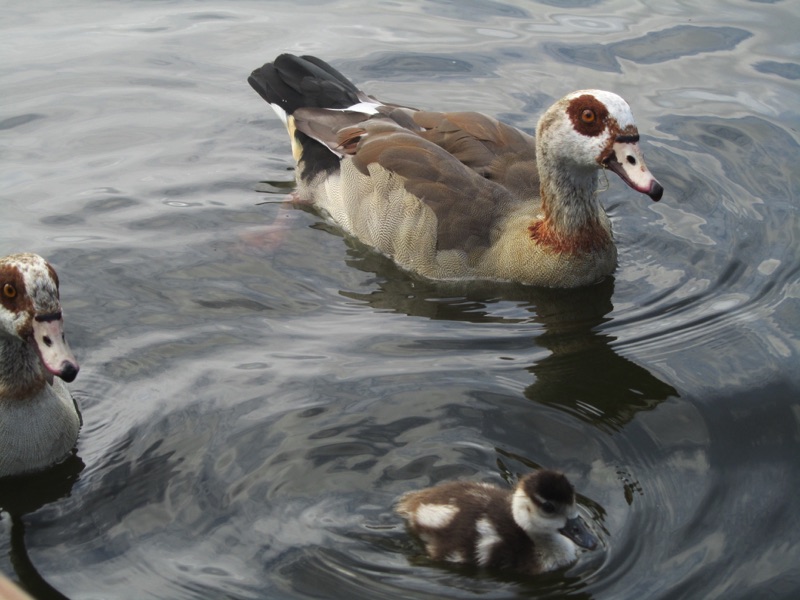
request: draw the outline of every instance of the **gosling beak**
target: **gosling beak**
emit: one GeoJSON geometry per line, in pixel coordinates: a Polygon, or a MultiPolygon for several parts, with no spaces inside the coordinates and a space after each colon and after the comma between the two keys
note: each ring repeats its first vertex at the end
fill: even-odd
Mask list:
{"type": "Polygon", "coordinates": [[[61,311],[56,313],[44,315],[35,315],[33,322],[33,344],[43,365],[51,375],[57,376],[67,382],[72,382],[78,374],[79,366],[67,343],[63,330],[63,321],[61,311]]]}
{"type": "Polygon", "coordinates": [[[610,151],[601,164],[620,176],[625,183],[638,192],[647,194],[654,201],[660,200],[663,194],[663,188],[646,167],[638,142],[638,135],[618,136],[610,151]]]}
{"type": "Polygon", "coordinates": [[[598,542],[596,537],[589,531],[580,516],[568,519],[565,526],[559,530],[560,533],[574,542],[578,546],[591,550],[595,549],[598,542]]]}

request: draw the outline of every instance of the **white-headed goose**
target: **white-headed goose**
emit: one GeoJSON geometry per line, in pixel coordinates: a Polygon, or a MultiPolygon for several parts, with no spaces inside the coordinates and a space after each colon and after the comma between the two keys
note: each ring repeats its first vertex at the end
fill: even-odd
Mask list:
{"type": "Polygon", "coordinates": [[[396,510],[406,520],[411,531],[421,539],[431,559],[530,574],[536,574],[569,565],[577,559],[576,545],[593,550],[598,543],[578,514],[574,490],[565,475],[549,470],[543,470],[521,477],[514,490],[504,490],[489,484],[462,481],[450,482],[426,489],[405,494],[398,502],[396,510]]]}
{"type": "Polygon", "coordinates": [[[664,191],[645,165],[638,143],[639,137],[629,105],[615,93],[598,90],[573,91],[550,107],[539,121],[536,138],[482,114],[470,112],[446,113],[423,111],[380,102],[362,92],[330,65],[315,57],[284,54],[252,72],[248,82],[271,105],[288,127],[297,166],[298,197],[327,212],[343,229],[392,258],[403,268],[433,279],[497,279],[551,287],[574,287],[590,284],[614,272],[617,258],[609,219],[597,199],[597,171],[606,168],[615,172],[632,188],[658,201],[664,191]]]}
{"type": "Polygon", "coordinates": [[[77,441],[81,420],[76,404],[61,379],[71,383],[79,371],[78,364],[69,348],[64,335],[57,276],[53,268],[40,256],[33,254],[15,254],[0,258],[0,477],[32,472],[46,468],[67,457],[77,441]]]}

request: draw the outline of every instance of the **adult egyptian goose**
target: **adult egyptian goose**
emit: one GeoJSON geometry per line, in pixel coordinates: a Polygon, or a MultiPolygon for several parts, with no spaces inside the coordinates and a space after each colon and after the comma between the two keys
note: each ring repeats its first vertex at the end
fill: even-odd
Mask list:
{"type": "Polygon", "coordinates": [[[573,487],[564,475],[550,470],[542,470],[522,477],[512,492],[489,484],[462,481],[450,482],[404,495],[398,502],[396,510],[406,520],[411,531],[422,540],[431,559],[500,570],[508,570],[526,574],[537,574],[569,565],[577,559],[576,546],[594,550],[598,543],[578,514],[573,487]]]}
{"type": "Polygon", "coordinates": [[[392,258],[401,267],[432,279],[449,280],[482,278],[520,282],[540,286],[568,288],[591,284],[612,273],[617,263],[610,221],[597,198],[597,171],[603,168],[617,173],[630,187],[659,201],[664,191],[645,165],[638,143],[639,137],[629,105],[615,93],[598,90],[573,91],[550,107],[539,121],[536,138],[485,115],[469,112],[447,113],[423,111],[381,102],[361,91],[335,69],[316,57],[284,54],[252,72],[248,82],[271,105],[288,127],[297,168],[297,196],[324,211],[343,229],[392,258]]]}
{"type": "Polygon", "coordinates": [[[56,272],[42,257],[34,254],[15,254],[0,258],[0,477],[37,471],[54,464],[67,457],[77,440],[81,419],[77,406],[62,380],[72,382],[80,369],[65,339],[56,272]]]}

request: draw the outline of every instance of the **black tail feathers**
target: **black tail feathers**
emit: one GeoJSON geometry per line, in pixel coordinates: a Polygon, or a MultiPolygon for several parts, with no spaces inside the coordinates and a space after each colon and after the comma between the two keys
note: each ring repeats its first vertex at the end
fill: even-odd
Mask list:
{"type": "Polygon", "coordinates": [[[289,54],[282,54],[273,61],[253,71],[247,80],[257,93],[269,103],[277,106],[289,114],[302,107],[317,108],[346,108],[359,102],[359,90],[345,76],[322,60],[312,56],[297,56],[289,54]]]}

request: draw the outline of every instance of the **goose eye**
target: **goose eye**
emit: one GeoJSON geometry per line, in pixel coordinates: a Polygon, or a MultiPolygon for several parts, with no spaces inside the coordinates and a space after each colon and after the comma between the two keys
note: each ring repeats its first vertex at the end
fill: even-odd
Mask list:
{"type": "Polygon", "coordinates": [[[8,298],[13,298],[16,296],[17,292],[14,286],[10,283],[6,283],[3,287],[3,295],[8,298]]]}
{"type": "Polygon", "coordinates": [[[595,122],[596,118],[596,113],[591,109],[586,108],[581,113],[581,120],[585,123],[590,124],[595,122]]]}
{"type": "Polygon", "coordinates": [[[544,512],[548,514],[553,514],[556,510],[554,505],[550,502],[549,501],[544,503],[543,503],[541,507],[544,512]]]}

